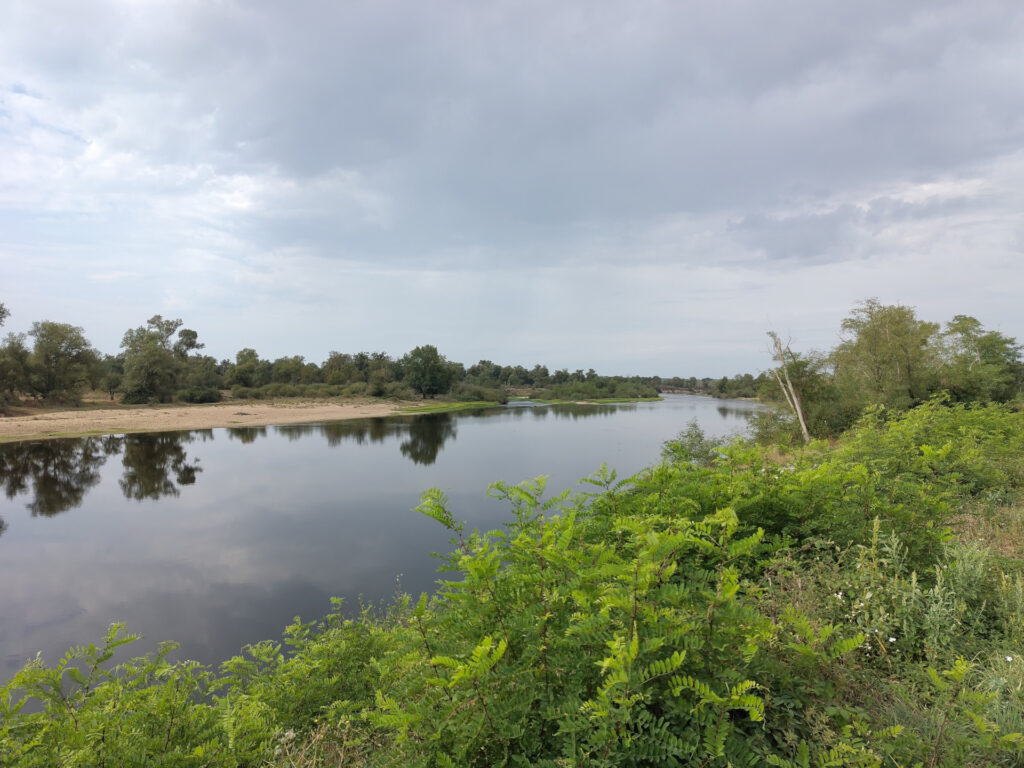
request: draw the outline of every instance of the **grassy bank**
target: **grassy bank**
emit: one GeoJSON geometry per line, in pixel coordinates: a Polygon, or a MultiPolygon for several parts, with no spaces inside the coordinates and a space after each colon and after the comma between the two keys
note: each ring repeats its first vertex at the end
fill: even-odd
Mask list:
{"type": "Polygon", "coordinates": [[[426,493],[418,510],[452,531],[452,551],[442,559],[443,581],[434,597],[403,598],[383,611],[291,625],[282,640],[253,645],[217,670],[155,656],[108,667],[125,654],[123,629],[114,627],[100,648],[77,648],[56,668],[34,661],[0,691],[0,765],[349,766],[729,766],[1013,766],[1024,757],[1024,508],[1024,415],[995,406],[971,409],[931,403],[899,417],[873,410],[836,445],[816,444],[787,453],[742,442],[715,446],[693,431],[666,449],[668,461],[625,480],[604,469],[591,479],[592,495],[548,495],[542,480],[491,488],[509,504],[509,524],[485,535],[463,529],[439,490],[426,493]],[[23,694],[43,710],[35,715],[16,711],[23,694]]]}

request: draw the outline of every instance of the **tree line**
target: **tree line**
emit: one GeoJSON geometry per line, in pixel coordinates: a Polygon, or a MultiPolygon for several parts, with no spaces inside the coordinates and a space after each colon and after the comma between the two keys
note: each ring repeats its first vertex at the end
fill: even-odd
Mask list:
{"type": "MultiPolygon", "coordinates": [[[[397,359],[384,352],[332,353],[319,365],[299,355],[262,359],[254,348],[242,348],[232,360],[205,355],[197,331],[183,326],[183,321],[154,315],[141,326],[125,331],[118,354],[102,354],[92,346],[81,327],[50,321],[34,322],[27,334],[8,334],[0,346],[0,407],[23,398],[49,402],[77,403],[86,389],[99,390],[130,404],[179,401],[195,403],[219,401],[225,389],[237,397],[336,396],[364,396],[406,398],[448,395],[461,400],[507,401],[509,390],[524,389],[547,399],[631,398],[656,396],[662,380],[658,377],[599,376],[593,369],[589,371],[501,365],[485,359],[469,367],[449,360],[432,345],[419,346],[397,359]]],[[[9,315],[4,305],[0,304],[0,326],[9,315]]]]}
{"type": "MultiPolygon", "coordinates": [[[[320,365],[297,355],[264,360],[253,348],[242,348],[233,359],[220,360],[205,354],[197,332],[179,320],[155,315],[143,325],[125,332],[117,355],[102,354],[92,347],[81,327],[46,320],[33,323],[27,334],[8,334],[0,346],[0,408],[20,398],[75,404],[86,389],[102,390],[126,403],[218,401],[226,389],[238,398],[356,396],[406,398],[448,395],[455,399],[505,402],[510,391],[527,391],[539,399],[630,399],[652,397],[663,391],[687,392],[729,398],[754,398],[783,405],[793,418],[777,412],[762,415],[760,429],[802,435],[805,439],[837,435],[855,422],[868,406],[904,410],[944,392],[954,402],[1006,402],[1020,396],[1024,380],[1021,346],[1016,339],[986,328],[975,318],[959,314],[944,325],[918,319],[914,308],[869,299],[858,304],[841,324],[841,341],[832,351],[795,352],[773,333],[769,352],[776,366],[766,371],[718,378],[639,376],[601,376],[593,370],[502,365],[484,359],[468,367],[449,360],[432,345],[419,346],[397,359],[384,352],[331,353],[320,365]]],[[[10,314],[0,302],[0,326],[10,314]]]]}
{"type": "Polygon", "coordinates": [[[774,368],[756,379],[758,398],[785,405],[785,411],[762,415],[761,429],[776,433],[773,438],[799,434],[805,439],[836,436],[854,424],[868,408],[881,408],[900,413],[938,396],[955,403],[1006,403],[1020,398],[1024,384],[1024,363],[1021,358],[1022,346],[1013,338],[986,328],[976,318],[959,314],[944,324],[919,319],[913,307],[883,304],[874,298],[858,303],[841,325],[840,343],[830,351],[795,352],[775,333],[769,332],[774,368]]]}

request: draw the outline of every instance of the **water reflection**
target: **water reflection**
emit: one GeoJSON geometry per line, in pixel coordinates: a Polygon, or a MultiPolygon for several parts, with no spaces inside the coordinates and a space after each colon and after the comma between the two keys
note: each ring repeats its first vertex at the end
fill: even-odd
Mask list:
{"type": "Polygon", "coordinates": [[[407,439],[400,446],[401,453],[415,463],[422,465],[432,465],[436,460],[439,453],[447,440],[455,438],[456,433],[450,414],[432,414],[418,417],[409,426],[407,439]]]}
{"type": "Polygon", "coordinates": [[[326,437],[329,447],[337,447],[348,441],[352,441],[359,445],[384,442],[389,437],[403,435],[408,425],[410,420],[377,418],[347,422],[330,422],[318,426],[322,433],[326,437]]]}
{"type": "Polygon", "coordinates": [[[263,426],[257,427],[231,427],[225,428],[229,438],[236,439],[245,444],[253,443],[256,439],[267,435],[267,427],[263,426]]]}
{"type": "Polygon", "coordinates": [[[197,460],[190,462],[183,445],[199,439],[212,439],[212,429],[187,433],[157,433],[125,436],[124,441],[123,474],[119,484],[126,498],[141,501],[145,499],[154,500],[167,496],[175,497],[180,494],[179,486],[193,485],[201,470],[197,460]]]}
{"type": "Polygon", "coordinates": [[[445,443],[455,438],[456,432],[452,415],[448,413],[438,413],[403,417],[377,418],[354,421],[296,425],[283,425],[275,428],[278,433],[283,435],[290,441],[316,434],[325,436],[330,447],[337,447],[347,441],[361,445],[369,443],[381,443],[390,438],[405,438],[399,446],[401,454],[417,464],[424,465],[434,464],[445,443]]]}
{"type": "MultiPolygon", "coordinates": [[[[195,485],[202,470],[198,457],[188,455],[187,445],[214,439],[214,430],[198,430],[189,432],[157,433],[13,443],[0,446],[0,481],[9,500],[24,494],[31,499],[27,506],[33,516],[52,516],[81,505],[86,494],[100,482],[100,469],[111,455],[122,454],[123,471],[118,483],[125,498],[138,501],[180,496],[182,487],[195,485]]],[[[276,426],[271,429],[291,441],[322,434],[331,448],[350,442],[360,445],[396,440],[401,455],[418,466],[433,466],[446,445],[455,440],[457,418],[522,420],[528,417],[534,421],[587,419],[635,409],[635,404],[517,404],[518,407],[481,409],[461,412],[413,415],[336,422],[276,426]]],[[[268,426],[226,428],[228,438],[248,445],[269,435],[268,426]]],[[[717,409],[724,419],[743,411],[722,405],[717,409]]],[[[8,525],[0,518],[0,534],[8,525]]]]}
{"type": "Polygon", "coordinates": [[[716,410],[723,419],[745,418],[749,418],[752,414],[757,412],[756,404],[752,404],[752,407],[741,408],[737,407],[732,407],[724,405],[719,405],[716,410]]]}
{"type": "Polygon", "coordinates": [[[120,449],[120,437],[89,437],[80,439],[7,444],[0,452],[0,479],[9,500],[21,494],[29,494],[32,500],[27,506],[33,516],[51,517],[80,505],[86,493],[100,481],[99,469],[106,461],[109,455],[118,453],[120,449]]]}
{"type": "Polygon", "coordinates": [[[567,419],[574,421],[597,416],[605,416],[615,413],[636,410],[636,403],[624,403],[622,404],[558,404],[549,406],[542,411],[550,411],[556,418],[567,419]]]}

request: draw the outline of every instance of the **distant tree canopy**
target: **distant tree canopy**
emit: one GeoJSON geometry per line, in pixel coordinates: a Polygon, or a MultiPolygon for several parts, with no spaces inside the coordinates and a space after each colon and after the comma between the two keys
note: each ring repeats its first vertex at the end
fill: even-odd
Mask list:
{"type": "MultiPolygon", "coordinates": [[[[154,315],[143,325],[125,332],[119,354],[102,356],[93,349],[80,327],[48,321],[36,322],[28,334],[8,334],[0,344],[0,411],[20,397],[75,402],[87,386],[132,404],[157,401],[213,402],[228,388],[235,396],[248,398],[358,396],[406,398],[446,395],[455,400],[504,402],[512,394],[523,391],[543,400],[631,399],[653,396],[663,391],[705,394],[725,398],[755,398],[791,407],[794,393],[800,401],[809,437],[839,434],[872,405],[902,411],[943,392],[953,402],[1005,402],[1020,396],[1024,375],[1021,346],[1015,339],[985,328],[976,318],[959,314],[944,325],[919,319],[913,308],[869,299],[854,306],[841,325],[841,342],[831,351],[793,351],[786,346],[769,371],[718,377],[601,376],[594,370],[504,365],[484,358],[469,366],[448,360],[434,345],[421,345],[397,359],[382,351],[333,352],[319,365],[297,354],[264,360],[253,347],[241,348],[231,360],[204,355],[197,331],[183,327],[183,321],[154,315]]],[[[10,316],[7,308],[0,302],[0,325],[10,316]]]]}
{"type": "Polygon", "coordinates": [[[402,364],[405,374],[405,381],[413,390],[426,397],[444,393],[450,389],[456,374],[456,369],[438,351],[433,345],[424,345],[415,348],[403,357],[402,364]]]}

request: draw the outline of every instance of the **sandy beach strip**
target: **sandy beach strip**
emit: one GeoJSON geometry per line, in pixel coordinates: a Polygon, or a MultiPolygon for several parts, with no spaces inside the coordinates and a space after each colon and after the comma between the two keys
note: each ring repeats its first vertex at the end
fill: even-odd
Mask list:
{"type": "Polygon", "coordinates": [[[48,412],[35,415],[0,417],[0,442],[84,435],[95,435],[203,429],[218,427],[263,426],[356,419],[391,415],[401,408],[400,404],[375,400],[360,400],[347,402],[305,401],[242,401],[216,404],[125,407],[116,409],[89,409],[48,412]]]}

